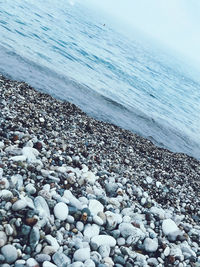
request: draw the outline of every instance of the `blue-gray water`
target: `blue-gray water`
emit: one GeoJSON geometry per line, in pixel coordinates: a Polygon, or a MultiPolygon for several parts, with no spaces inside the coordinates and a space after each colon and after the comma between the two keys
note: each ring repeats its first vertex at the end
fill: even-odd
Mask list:
{"type": "Polygon", "coordinates": [[[98,16],[83,6],[77,5],[71,6],[64,0],[48,0],[40,1],[26,0],[4,1],[0,0],[0,72],[18,80],[23,80],[40,90],[59,98],[68,100],[76,104],[90,115],[101,120],[111,122],[137,133],[152,140],[157,144],[168,148],[173,151],[183,152],[200,159],[200,83],[186,73],[179,62],[164,55],[146,43],[135,39],[131,40],[114,30],[108,25],[103,26],[104,22],[101,16],[98,16]]]}

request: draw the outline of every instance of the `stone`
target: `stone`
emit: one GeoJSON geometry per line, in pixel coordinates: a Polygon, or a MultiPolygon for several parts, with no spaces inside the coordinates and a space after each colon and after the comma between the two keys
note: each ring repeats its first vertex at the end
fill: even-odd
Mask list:
{"type": "Polygon", "coordinates": [[[30,233],[29,241],[31,249],[34,250],[39,241],[40,237],[40,235],[39,228],[35,226],[36,227],[33,227],[30,233]]]}
{"type": "Polygon", "coordinates": [[[62,221],[66,220],[68,216],[68,207],[65,203],[61,202],[60,202],[56,204],[54,208],[54,214],[56,218],[62,221]]]}
{"type": "Polygon", "coordinates": [[[3,247],[7,242],[7,236],[5,232],[4,231],[0,231],[0,247],[3,247]]]}
{"type": "Polygon", "coordinates": [[[16,248],[12,245],[8,244],[9,245],[6,245],[1,248],[1,252],[2,254],[5,258],[6,262],[10,264],[16,261],[18,257],[16,248]]]}
{"type": "Polygon", "coordinates": [[[42,217],[50,217],[50,211],[47,203],[45,199],[41,196],[37,196],[34,200],[34,203],[36,210],[40,213],[38,214],[42,217]]]}
{"type": "Polygon", "coordinates": [[[60,267],[64,267],[69,266],[67,265],[71,263],[71,259],[63,253],[59,252],[56,252],[53,256],[52,258],[54,263],[58,266],[60,267]]]}
{"type": "Polygon", "coordinates": [[[94,224],[90,225],[92,224],[88,224],[85,226],[84,233],[83,231],[84,236],[88,237],[90,239],[95,236],[98,236],[100,231],[100,227],[98,225],[94,224]]]}
{"type": "Polygon", "coordinates": [[[97,212],[102,212],[104,211],[104,207],[98,200],[92,199],[90,200],[89,201],[89,209],[93,215],[97,215],[99,213],[97,212]]]}
{"type": "Polygon", "coordinates": [[[162,226],[162,230],[164,234],[165,235],[167,236],[168,235],[179,230],[179,229],[174,221],[170,219],[167,219],[163,220],[162,226]]]}
{"type": "Polygon", "coordinates": [[[22,200],[18,200],[12,205],[12,209],[15,211],[18,211],[23,209],[26,208],[27,204],[26,201],[22,200]]]}
{"type": "Polygon", "coordinates": [[[146,252],[156,252],[158,248],[158,239],[156,238],[152,239],[150,238],[146,238],[144,241],[143,246],[144,244],[144,248],[146,252]]]}
{"type": "Polygon", "coordinates": [[[92,247],[95,247],[96,249],[100,246],[103,245],[109,245],[107,246],[114,247],[116,245],[116,241],[113,237],[106,235],[97,235],[99,236],[95,236],[91,239],[91,243],[92,247]]]}
{"type": "Polygon", "coordinates": [[[116,228],[116,226],[122,222],[122,216],[119,214],[114,213],[110,211],[106,211],[105,213],[107,222],[107,228],[108,230],[112,230],[116,228]]]}
{"type": "Polygon", "coordinates": [[[50,261],[51,259],[51,258],[48,254],[44,254],[40,253],[42,254],[38,254],[35,256],[35,260],[39,263],[42,263],[46,261],[50,261]]]}
{"type": "Polygon", "coordinates": [[[54,236],[48,235],[46,236],[45,237],[46,241],[55,249],[55,251],[59,249],[60,246],[59,245],[56,239],[57,238],[52,237],[54,236]]]}
{"type": "Polygon", "coordinates": [[[170,253],[170,248],[168,246],[164,249],[164,253],[163,251],[165,257],[168,257],[170,253]]]}
{"type": "Polygon", "coordinates": [[[27,267],[39,267],[39,265],[35,259],[33,258],[29,258],[26,262],[27,267]]]}
{"type": "Polygon", "coordinates": [[[36,188],[33,186],[34,185],[30,183],[26,185],[25,188],[26,192],[31,195],[36,193],[36,188]]]}
{"type": "Polygon", "coordinates": [[[4,189],[0,191],[0,196],[2,199],[7,201],[8,200],[12,198],[13,196],[12,192],[6,189],[4,189]]]}
{"type": "Polygon", "coordinates": [[[87,260],[88,259],[90,259],[90,249],[88,248],[81,248],[77,250],[76,250],[73,257],[75,261],[79,261],[83,262],[87,260]]]}
{"type": "Polygon", "coordinates": [[[105,188],[107,195],[111,197],[115,197],[117,194],[118,185],[115,183],[107,183],[105,186],[105,188]]]}
{"type": "Polygon", "coordinates": [[[104,223],[104,222],[98,215],[94,215],[96,216],[93,216],[93,222],[98,225],[102,226],[104,223]]]}
{"type": "Polygon", "coordinates": [[[101,245],[98,249],[99,254],[103,257],[101,258],[109,257],[111,249],[110,250],[110,246],[106,245],[101,245]]]}
{"type": "Polygon", "coordinates": [[[82,210],[83,208],[83,204],[72,194],[70,190],[65,190],[64,193],[64,197],[69,200],[69,204],[74,207],[78,209],[78,210],[82,210]]]}
{"type": "Polygon", "coordinates": [[[48,261],[47,261],[43,262],[43,263],[42,267],[58,267],[58,266],[48,261]]]}
{"type": "Polygon", "coordinates": [[[130,237],[128,236],[133,236],[138,238],[138,240],[140,239],[144,239],[145,235],[140,229],[135,227],[130,223],[122,223],[119,225],[119,229],[121,234],[124,238],[130,237]]]}
{"type": "Polygon", "coordinates": [[[96,266],[93,260],[89,259],[85,261],[84,264],[85,267],[95,267],[96,266]]]}

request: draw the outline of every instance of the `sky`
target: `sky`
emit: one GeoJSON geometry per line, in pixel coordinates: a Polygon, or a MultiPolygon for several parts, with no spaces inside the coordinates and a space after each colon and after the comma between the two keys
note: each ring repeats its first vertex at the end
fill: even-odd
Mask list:
{"type": "MultiPolygon", "coordinates": [[[[197,66],[200,66],[200,0],[78,0],[92,6],[99,11],[101,10],[112,18],[113,22],[118,24],[122,28],[124,27],[125,32],[131,34],[135,28],[138,31],[152,37],[167,46],[181,55],[187,60],[187,59],[197,66]]],[[[69,0],[72,4],[76,4],[76,0],[69,0]]]]}

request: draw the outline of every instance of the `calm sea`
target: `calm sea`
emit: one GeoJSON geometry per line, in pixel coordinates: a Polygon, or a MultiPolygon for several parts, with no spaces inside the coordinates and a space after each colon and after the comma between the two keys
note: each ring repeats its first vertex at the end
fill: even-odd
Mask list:
{"type": "Polygon", "coordinates": [[[198,81],[186,72],[180,62],[166,55],[135,36],[129,39],[108,25],[104,25],[103,17],[93,13],[93,11],[80,4],[71,5],[65,0],[46,0],[42,1],[24,0],[6,1],[0,0],[0,72],[18,80],[23,80],[35,87],[58,98],[73,102],[90,115],[98,119],[113,123],[148,138],[160,146],[166,147],[173,151],[183,152],[200,159],[200,85],[198,81]]]}

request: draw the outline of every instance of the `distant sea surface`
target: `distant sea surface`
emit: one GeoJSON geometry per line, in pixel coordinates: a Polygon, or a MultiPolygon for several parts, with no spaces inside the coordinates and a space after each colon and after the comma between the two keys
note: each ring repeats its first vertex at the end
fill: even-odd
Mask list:
{"type": "Polygon", "coordinates": [[[67,100],[76,104],[89,115],[101,120],[113,123],[149,139],[158,145],[176,152],[183,152],[200,159],[200,82],[186,72],[179,61],[153,48],[144,41],[135,38],[129,39],[124,35],[115,30],[109,25],[104,25],[103,17],[99,16],[88,8],[80,4],[71,5],[65,0],[48,0],[40,1],[26,0],[4,1],[0,0],[0,72],[14,79],[25,81],[39,90],[50,94],[57,98],[67,100]]]}

